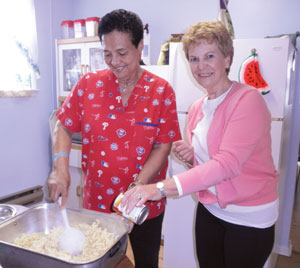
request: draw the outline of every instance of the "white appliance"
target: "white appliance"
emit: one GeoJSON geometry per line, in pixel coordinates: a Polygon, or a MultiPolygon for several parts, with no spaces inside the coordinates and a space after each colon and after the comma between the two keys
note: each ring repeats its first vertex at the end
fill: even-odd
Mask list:
{"type": "MultiPolygon", "coordinates": [[[[238,81],[238,75],[241,64],[251,54],[251,50],[255,48],[257,52],[262,76],[269,85],[271,92],[263,96],[272,114],[272,152],[275,164],[280,174],[279,188],[280,208],[280,215],[276,227],[276,236],[273,251],[264,268],[275,267],[277,254],[290,255],[293,247],[290,242],[290,231],[293,206],[300,134],[300,76],[295,75],[300,72],[300,63],[297,59],[297,51],[300,47],[300,39],[295,35],[285,35],[280,37],[257,39],[234,39],[234,58],[229,77],[233,80],[238,81]]],[[[178,198],[168,198],[163,227],[164,241],[164,268],[197,267],[194,239],[194,220],[197,201],[194,195],[178,198]]],[[[197,84],[191,74],[180,43],[170,43],[170,66],[148,66],[144,68],[163,77],[169,81],[175,90],[177,102],[178,115],[183,137],[185,130],[186,117],[189,106],[205,93],[197,84]]],[[[185,167],[178,162],[171,154],[168,172],[168,176],[184,171],[185,167]]]]}
{"type": "Polygon", "coordinates": [[[298,38],[299,33],[292,35],[283,35],[279,37],[260,39],[246,40],[235,40],[234,44],[235,48],[235,54],[230,75],[231,79],[236,79],[241,62],[250,52],[252,48],[256,49],[259,57],[260,67],[263,76],[269,85],[271,92],[263,96],[272,114],[272,128],[271,132],[272,140],[272,152],[275,164],[280,174],[279,185],[278,189],[279,193],[280,207],[279,211],[280,215],[276,225],[276,234],[273,252],[279,254],[290,256],[292,251],[292,246],[290,240],[290,231],[294,200],[299,145],[300,129],[300,78],[299,74],[300,70],[300,63],[297,53],[300,47],[300,38],[298,38]]]}

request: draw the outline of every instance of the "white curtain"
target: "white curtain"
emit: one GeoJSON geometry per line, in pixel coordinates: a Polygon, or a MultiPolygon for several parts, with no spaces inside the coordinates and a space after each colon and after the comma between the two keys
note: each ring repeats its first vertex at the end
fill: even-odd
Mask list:
{"type": "Polygon", "coordinates": [[[35,17],[34,0],[8,0],[10,1],[5,1],[0,4],[0,32],[1,36],[0,49],[0,96],[8,97],[11,96],[29,96],[28,92],[36,89],[36,79],[39,78],[39,69],[37,63],[38,50],[37,49],[36,24],[35,17]]]}

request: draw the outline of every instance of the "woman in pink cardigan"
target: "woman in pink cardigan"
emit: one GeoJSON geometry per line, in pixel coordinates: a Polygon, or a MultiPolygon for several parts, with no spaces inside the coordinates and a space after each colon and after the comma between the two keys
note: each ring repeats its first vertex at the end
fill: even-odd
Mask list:
{"type": "Polygon", "coordinates": [[[148,200],[157,200],[165,196],[179,196],[195,193],[199,201],[197,211],[195,227],[195,237],[198,261],[201,268],[257,268],[262,268],[272,250],[274,239],[274,226],[278,216],[278,196],[277,192],[278,174],[274,166],[271,151],[271,116],[264,100],[258,90],[237,82],[231,81],[228,76],[233,56],[233,42],[226,28],[219,22],[201,22],[190,27],[183,38],[183,48],[194,78],[208,92],[205,96],[197,101],[191,106],[188,117],[187,136],[187,142],[179,141],[174,144],[173,151],[177,158],[184,162],[190,169],[185,172],[156,184],[137,186],[126,192],[123,202],[129,212],[135,206],[140,206],[148,200]]]}

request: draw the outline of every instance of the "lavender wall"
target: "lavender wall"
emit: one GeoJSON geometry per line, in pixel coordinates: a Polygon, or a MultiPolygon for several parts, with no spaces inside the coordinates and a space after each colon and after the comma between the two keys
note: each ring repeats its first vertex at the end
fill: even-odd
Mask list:
{"type": "Polygon", "coordinates": [[[53,39],[51,33],[51,0],[39,1],[35,0],[36,11],[39,57],[38,62],[41,74],[41,78],[37,81],[39,90],[35,96],[28,98],[0,98],[0,120],[1,124],[0,155],[0,182],[0,196],[2,196],[28,188],[39,184],[42,185],[47,177],[49,169],[49,138],[48,117],[53,107],[53,64],[51,50],[53,39]]]}
{"type": "MultiPolygon", "coordinates": [[[[218,0],[213,1],[209,0],[205,0],[201,1],[197,0],[181,1],[163,0],[150,0],[146,1],[136,0],[113,0],[109,1],[89,0],[73,0],[69,19],[80,19],[94,16],[103,17],[108,12],[114,9],[122,8],[130,10],[137,13],[141,18],[143,22],[149,24],[151,36],[151,64],[156,64],[159,54],[160,46],[167,41],[172,33],[183,33],[188,25],[194,23],[200,19],[208,20],[212,20],[216,18],[218,13],[218,0]]],[[[62,2],[64,1],[54,0],[57,2],[62,2]]]]}
{"type": "MultiPolygon", "coordinates": [[[[213,20],[217,18],[219,7],[219,0],[192,0],[184,1],[162,0],[126,0],[113,0],[109,1],[91,0],[74,0],[70,2],[69,19],[76,19],[94,16],[102,17],[106,13],[117,8],[123,8],[131,10],[139,14],[144,23],[150,24],[151,42],[151,63],[155,64],[158,58],[160,47],[169,37],[173,33],[181,33],[185,31],[188,26],[202,20],[213,20]]],[[[236,38],[256,38],[285,33],[293,33],[300,30],[300,23],[298,11],[300,10],[300,2],[297,0],[290,0],[286,1],[280,0],[255,0],[249,1],[229,0],[229,9],[235,29],[236,38]]],[[[60,5],[67,0],[54,0],[60,5]]]]}

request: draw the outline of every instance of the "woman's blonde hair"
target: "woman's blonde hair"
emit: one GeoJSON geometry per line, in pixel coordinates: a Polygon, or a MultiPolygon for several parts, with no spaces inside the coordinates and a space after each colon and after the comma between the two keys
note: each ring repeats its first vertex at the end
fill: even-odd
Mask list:
{"type": "Polygon", "coordinates": [[[206,40],[209,43],[215,42],[217,46],[221,52],[225,57],[230,56],[230,64],[228,69],[226,70],[228,75],[231,66],[234,52],[233,43],[231,36],[226,28],[221,22],[217,21],[205,21],[203,22],[199,22],[191,26],[184,35],[182,39],[183,47],[184,52],[187,59],[189,59],[188,53],[190,46],[198,43],[202,40],[206,40]]]}

